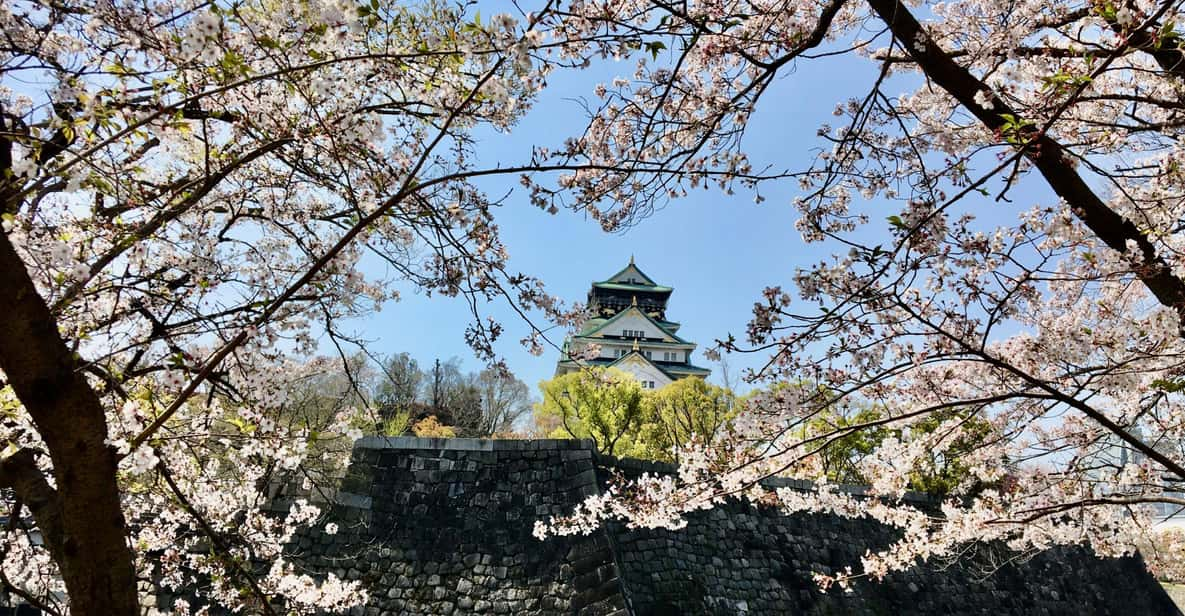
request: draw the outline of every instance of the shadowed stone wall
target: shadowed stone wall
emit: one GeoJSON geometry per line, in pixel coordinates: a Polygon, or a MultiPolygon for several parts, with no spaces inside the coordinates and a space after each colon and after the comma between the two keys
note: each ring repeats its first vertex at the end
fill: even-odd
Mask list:
{"type": "MultiPolygon", "coordinates": [[[[881,582],[855,582],[851,594],[837,590],[821,594],[811,577],[814,572],[831,573],[851,565],[855,570],[864,551],[885,546],[897,536],[894,531],[866,518],[852,519],[831,515],[801,514],[785,515],[772,508],[758,508],[735,501],[712,510],[693,514],[687,527],[679,531],[611,529],[633,613],[643,616],[665,614],[790,614],[840,615],[957,614],[1107,614],[1122,615],[1179,613],[1159,584],[1147,573],[1140,558],[1099,559],[1083,548],[1062,548],[1041,553],[1028,560],[1015,560],[1015,554],[989,546],[973,546],[958,563],[932,563],[891,575],[881,582]]],[[[602,468],[616,468],[627,476],[674,471],[671,465],[633,460],[599,459],[602,468]]],[[[770,486],[807,488],[806,482],[773,480],[770,486]]]]}
{"type": "Polygon", "coordinates": [[[329,537],[319,528],[301,537],[293,547],[293,557],[314,567],[366,583],[372,597],[368,606],[355,612],[372,616],[391,614],[520,614],[569,613],[586,615],[627,614],[609,537],[606,533],[542,542],[530,535],[535,521],[566,512],[599,489],[591,444],[583,441],[495,441],[375,437],[359,440],[331,518],[340,520],[338,534],[329,537]]]}
{"type": "MultiPolygon", "coordinates": [[[[371,601],[352,613],[367,616],[409,614],[555,614],[656,616],[678,614],[1068,614],[1180,614],[1137,557],[1102,561],[1083,549],[1069,548],[1042,553],[1029,560],[1017,560],[1005,552],[980,546],[958,565],[928,564],[878,583],[857,583],[851,593],[818,591],[810,575],[858,564],[861,554],[890,542],[894,531],[872,521],[811,514],[790,515],[737,502],[692,515],[686,530],[629,530],[613,524],[589,536],[538,541],[530,535],[534,522],[555,514],[567,514],[582,498],[600,491],[611,473],[671,472],[669,465],[596,456],[589,441],[499,441],[371,437],[359,441],[332,514],[342,530],[330,537],[320,527],[303,535],[292,545],[293,558],[313,568],[366,583],[371,601]]],[[[804,488],[805,484],[787,481],[779,485],[804,488]]]]}

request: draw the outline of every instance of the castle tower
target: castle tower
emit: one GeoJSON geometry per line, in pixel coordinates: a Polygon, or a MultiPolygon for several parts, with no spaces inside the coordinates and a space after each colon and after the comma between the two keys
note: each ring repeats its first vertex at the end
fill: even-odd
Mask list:
{"type": "Polygon", "coordinates": [[[675,380],[689,376],[708,377],[710,370],[693,365],[690,359],[696,345],[676,336],[680,324],[666,319],[667,303],[673,289],[656,283],[638,268],[632,257],[628,265],[605,281],[594,282],[589,292],[587,304],[592,316],[578,334],[565,340],[561,357],[557,364],[556,376],[577,370],[584,366],[611,366],[633,374],[645,388],[658,389],[675,380]],[[597,358],[580,361],[571,357],[591,344],[600,345],[600,354],[597,358]]]}

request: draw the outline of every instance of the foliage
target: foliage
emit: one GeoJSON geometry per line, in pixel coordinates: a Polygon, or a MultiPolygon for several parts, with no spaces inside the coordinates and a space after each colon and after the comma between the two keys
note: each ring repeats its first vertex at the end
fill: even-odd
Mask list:
{"type": "MultiPolygon", "coordinates": [[[[987,483],[974,476],[972,466],[976,452],[984,450],[993,440],[999,437],[991,423],[971,413],[955,409],[931,413],[924,419],[909,426],[910,439],[929,439],[943,443],[918,457],[910,474],[909,489],[940,497],[953,495],[968,496],[977,495],[989,487],[998,489],[1003,481],[987,483]],[[949,429],[953,420],[956,424],[957,435],[948,444],[939,431],[949,429]]],[[[997,462],[1007,469],[1011,463],[1002,459],[997,462]]]]}
{"type": "Polygon", "coordinates": [[[938,439],[937,429],[949,429],[949,421],[961,422],[959,434],[948,446],[934,449],[911,461],[913,467],[908,470],[908,489],[942,498],[961,492],[978,493],[985,485],[975,481],[962,457],[982,447],[993,434],[992,424],[969,413],[951,410],[934,413],[909,426],[907,430],[880,423],[888,420],[889,414],[875,408],[860,408],[854,412],[842,413],[829,409],[818,414],[806,424],[807,437],[816,435],[824,439],[817,454],[821,459],[824,474],[829,481],[857,485],[867,485],[872,482],[862,462],[883,445],[887,439],[938,439]]]}
{"type": "Polygon", "coordinates": [[[386,419],[382,421],[381,428],[381,434],[392,437],[405,435],[412,427],[411,420],[411,416],[409,411],[400,410],[393,413],[386,419]]]}
{"type": "Polygon", "coordinates": [[[362,353],[350,357],[341,371],[323,357],[315,365],[325,372],[311,374],[291,390],[282,414],[306,423],[312,418],[333,417],[349,409],[363,409],[352,414],[350,427],[363,432],[377,432],[391,437],[426,430],[436,437],[488,437],[498,432],[509,432],[514,425],[530,409],[530,396],[525,384],[502,370],[490,368],[474,373],[462,373],[459,360],[435,361],[429,372],[421,370],[417,361],[406,353],[399,353],[381,361],[376,369],[362,353]]]}
{"type": "Polygon", "coordinates": [[[806,435],[818,435],[827,440],[820,445],[818,454],[824,475],[828,480],[854,485],[867,485],[869,481],[860,468],[861,461],[873,453],[886,438],[899,436],[901,431],[883,427],[863,427],[855,430],[852,426],[862,426],[882,418],[882,414],[873,409],[865,408],[852,413],[843,413],[831,411],[822,412],[804,426],[806,435]]]}
{"type": "Polygon", "coordinates": [[[737,413],[731,409],[731,394],[727,389],[707,383],[699,377],[691,377],[675,381],[644,396],[644,417],[637,436],[639,455],[648,458],[678,462],[680,448],[692,441],[692,437],[709,442],[729,426],[737,413]]]}
{"type": "Polygon", "coordinates": [[[568,373],[540,383],[542,401],[535,405],[535,414],[544,421],[554,418],[559,420],[559,427],[549,436],[563,438],[592,438],[598,451],[609,455],[630,456],[641,450],[636,440],[644,418],[643,391],[639,382],[631,375],[618,369],[592,367],[582,370],[568,373]]]}
{"type": "Polygon", "coordinates": [[[678,461],[679,449],[696,439],[709,442],[723,432],[736,414],[730,409],[731,393],[696,377],[679,380],[655,391],[645,391],[632,375],[614,368],[597,368],[593,367],[559,376],[539,384],[543,400],[535,406],[536,425],[551,425],[543,434],[555,438],[592,438],[600,451],[612,455],[671,461],[678,461]]]}
{"type": "Polygon", "coordinates": [[[441,424],[433,414],[417,422],[412,426],[412,430],[416,437],[435,438],[452,438],[456,437],[456,432],[452,427],[441,424]]]}
{"type": "Polygon", "coordinates": [[[531,394],[528,386],[523,382],[499,367],[481,371],[474,380],[479,394],[479,412],[472,420],[457,422],[473,434],[488,436],[511,433],[522,418],[527,417],[532,408],[531,394]]]}
{"type": "Polygon", "coordinates": [[[460,417],[469,417],[480,414],[478,395],[475,388],[471,386],[469,377],[461,372],[459,359],[453,358],[445,362],[436,359],[430,371],[424,375],[425,389],[423,400],[429,412],[437,414],[442,420],[451,425],[455,425],[460,417]]]}
{"type": "MultiPolygon", "coordinates": [[[[375,392],[375,402],[381,417],[385,420],[401,415],[410,416],[412,406],[417,401],[423,382],[423,373],[420,369],[416,360],[406,353],[399,353],[386,359],[381,366],[382,377],[375,392]]],[[[388,426],[384,431],[391,432],[395,428],[388,426]]]]}
{"type": "MultiPolygon", "coordinates": [[[[284,389],[277,393],[284,401],[269,413],[257,414],[231,397],[221,397],[221,402],[229,416],[226,420],[234,426],[233,436],[265,434],[277,426],[283,428],[283,434],[306,434],[306,456],[298,467],[273,469],[265,474],[267,482],[281,484],[294,481],[304,484],[315,479],[322,488],[330,488],[340,475],[352,447],[352,437],[374,430],[376,420],[370,390],[376,374],[363,354],[356,354],[343,361],[322,357],[312,357],[292,373],[284,389]]],[[[227,459],[226,469],[234,469],[234,463],[227,459]]]]}
{"type": "Polygon", "coordinates": [[[402,416],[411,424],[430,415],[438,422],[452,426],[459,437],[488,437],[497,432],[509,432],[531,408],[530,391],[524,383],[500,367],[488,368],[475,373],[462,371],[459,360],[454,358],[444,362],[436,360],[428,371],[420,369],[416,361],[405,353],[389,358],[377,387],[376,400],[382,415],[391,417],[385,423],[386,433],[393,433],[402,416]]]}
{"type": "Polygon", "coordinates": [[[1151,571],[1160,581],[1175,584],[1185,584],[1185,561],[1182,557],[1185,552],[1185,532],[1179,527],[1171,526],[1151,534],[1147,542],[1141,544],[1140,550],[1151,571]]]}

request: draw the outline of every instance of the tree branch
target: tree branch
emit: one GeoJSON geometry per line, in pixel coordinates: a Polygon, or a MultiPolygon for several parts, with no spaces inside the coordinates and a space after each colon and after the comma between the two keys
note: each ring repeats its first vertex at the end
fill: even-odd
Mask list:
{"type": "MultiPolygon", "coordinates": [[[[1185,282],[1176,276],[1145,233],[1102,201],[1077,172],[1062,146],[1045,132],[1033,129],[1021,135],[1028,141],[1022,147],[1026,148],[1031,160],[1056,194],[1068,203],[1073,214],[1107,246],[1123,254],[1135,257],[1139,262],[1133,271],[1161,304],[1175,310],[1179,319],[1179,333],[1185,338],[1185,282]],[[1137,254],[1132,255],[1128,243],[1134,243],[1137,254]]],[[[1020,116],[968,70],[954,61],[949,54],[933,43],[916,19],[899,0],[868,0],[869,5],[903,44],[925,75],[955,98],[985,126],[994,131],[1006,130],[1007,125],[1006,114],[1020,116]],[[985,106],[975,99],[989,92],[990,106],[985,106]]],[[[1125,47],[1119,47],[1112,54],[1120,54],[1125,47]]]]}

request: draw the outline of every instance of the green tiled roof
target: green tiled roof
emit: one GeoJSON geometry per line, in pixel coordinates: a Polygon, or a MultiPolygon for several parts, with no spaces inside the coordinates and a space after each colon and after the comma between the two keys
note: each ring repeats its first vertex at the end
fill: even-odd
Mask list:
{"type": "Polygon", "coordinates": [[[597,317],[599,318],[593,318],[586,320],[577,336],[583,336],[594,331],[604,324],[609,319],[597,317]]]}
{"type": "MultiPolygon", "coordinates": [[[[684,341],[673,342],[663,341],[659,341],[652,339],[639,339],[639,346],[659,348],[675,348],[686,349],[696,347],[695,343],[684,341]]],[[[580,335],[573,338],[584,341],[599,344],[603,342],[613,342],[629,344],[636,339],[630,338],[617,337],[611,338],[602,338],[580,335]]]]}
{"type": "Polygon", "coordinates": [[[655,366],[670,374],[704,375],[704,377],[712,372],[708,369],[689,364],[670,364],[662,362],[655,362],[655,366]]]}
{"type": "Polygon", "coordinates": [[[595,366],[606,366],[616,361],[616,358],[601,358],[596,358],[585,360],[579,362],[571,359],[564,359],[559,362],[561,364],[584,365],[595,366]]]}
{"type": "Polygon", "coordinates": [[[612,317],[590,330],[582,332],[581,336],[590,336],[621,317],[632,310],[636,310],[644,318],[655,325],[659,329],[673,338],[676,342],[683,343],[687,342],[661,325],[660,323],[635,306],[631,306],[630,308],[620,311],[612,317]]]}
{"type": "MultiPolygon", "coordinates": [[[[710,374],[710,370],[690,364],[676,364],[651,360],[639,354],[640,357],[673,379],[677,379],[681,376],[706,376],[710,374]]],[[[559,362],[560,365],[577,366],[609,367],[623,360],[634,353],[631,353],[619,358],[596,358],[579,362],[574,360],[566,359],[559,362]]]]}
{"type": "Polygon", "coordinates": [[[592,286],[598,288],[613,290],[636,291],[663,292],[670,292],[674,290],[670,287],[655,285],[634,284],[610,282],[606,281],[604,282],[594,282],[592,286]]]}
{"type": "MultiPolygon", "coordinates": [[[[600,283],[594,283],[594,286],[601,284],[604,284],[622,274],[632,266],[650,285],[638,285],[636,286],[653,287],[657,286],[654,282],[654,280],[642,271],[636,264],[631,256],[629,264],[611,276],[607,280],[600,283]]],[[[617,283],[609,283],[613,285],[617,283]]]]}

